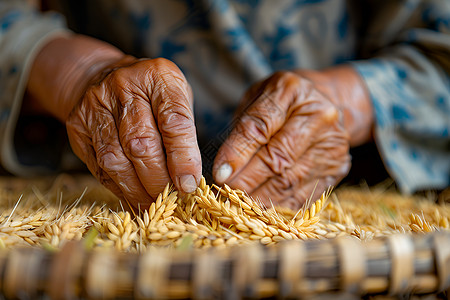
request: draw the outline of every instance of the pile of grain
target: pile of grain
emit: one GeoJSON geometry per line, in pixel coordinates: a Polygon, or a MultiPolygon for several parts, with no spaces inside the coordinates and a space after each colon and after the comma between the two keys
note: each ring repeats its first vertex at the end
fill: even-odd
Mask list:
{"type": "Polygon", "coordinates": [[[227,187],[210,186],[203,180],[195,193],[181,196],[167,186],[150,208],[135,215],[130,214],[114,196],[90,177],[74,177],[63,175],[55,179],[52,186],[47,186],[48,178],[30,181],[3,177],[0,181],[0,247],[6,248],[27,245],[57,249],[67,241],[84,239],[94,247],[113,247],[124,252],[141,252],[151,247],[199,248],[222,247],[237,244],[257,243],[272,245],[284,240],[333,238],[343,235],[350,235],[365,241],[378,236],[401,232],[429,232],[439,230],[448,230],[450,211],[445,202],[435,204],[435,200],[422,197],[405,197],[393,192],[388,192],[383,189],[341,188],[331,193],[325,192],[320,199],[298,211],[272,207],[264,207],[260,202],[252,200],[245,192],[227,187]]]}

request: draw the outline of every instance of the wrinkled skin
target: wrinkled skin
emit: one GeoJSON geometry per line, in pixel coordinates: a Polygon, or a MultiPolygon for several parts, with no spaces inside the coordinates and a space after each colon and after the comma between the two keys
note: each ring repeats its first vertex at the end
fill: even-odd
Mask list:
{"type": "Polygon", "coordinates": [[[66,122],[69,139],[73,150],[86,164],[95,177],[118,196],[125,199],[135,207],[146,208],[157,196],[168,182],[173,181],[176,187],[187,192],[193,191],[197,186],[201,177],[201,159],[196,136],[193,111],[193,99],[191,89],[184,76],[175,64],[165,59],[137,60],[131,57],[126,57],[113,66],[112,70],[100,74],[93,83],[89,84],[81,99],[71,112],[66,122]],[[183,180],[183,175],[188,175],[183,180]]]}
{"type": "MultiPolygon", "coordinates": [[[[175,189],[186,192],[195,190],[201,177],[201,159],[198,147],[192,109],[193,96],[189,85],[176,65],[165,59],[137,59],[127,55],[111,45],[83,35],[71,34],[55,37],[44,46],[34,60],[27,84],[27,106],[37,113],[50,114],[66,124],[71,145],[75,153],[85,162],[92,173],[109,189],[136,208],[147,208],[168,182],[173,182],[175,189]]],[[[268,202],[268,196],[274,204],[297,208],[316,191],[313,200],[326,188],[337,183],[347,172],[350,166],[349,145],[357,146],[370,140],[373,126],[373,108],[363,81],[351,66],[341,65],[320,71],[304,70],[277,73],[266,80],[253,86],[244,96],[235,128],[218,153],[214,164],[215,180],[220,184],[226,182],[268,202]],[[224,164],[228,171],[222,173],[224,164]]]]}
{"type": "Polygon", "coordinates": [[[297,209],[312,195],[314,201],[328,186],[337,184],[347,173],[350,167],[349,144],[349,135],[343,126],[342,114],[339,108],[323,94],[318,91],[312,82],[299,74],[288,72],[278,72],[262,82],[255,84],[243,97],[240,113],[234,128],[220,149],[215,160],[213,173],[219,183],[225,182],[233,187],[245,190],[252,196],[263,200],[266,205],[281,205],[297,209]],[[218,171],[226,162],[231,166],[232,174],[226,180],[218,171]]]}

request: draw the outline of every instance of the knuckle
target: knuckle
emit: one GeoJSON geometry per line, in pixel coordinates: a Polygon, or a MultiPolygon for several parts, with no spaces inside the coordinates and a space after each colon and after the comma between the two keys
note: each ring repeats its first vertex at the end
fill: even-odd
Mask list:
{"type": "Polygon", "coordinates": [[[156,57],[158,58],[155,58],[150,61],[154,70],[158,71],[158,73],[162,70],[168,70],[166,69],[174,70],[178,70],[178,67],[171,61],[165,58],[161,57],[156,57]]]}
{"type": "Polygon", "coordinates": [[[151,60],[152,64],[157,67],[169,65],[174,65],[174,63],[166,58],[159,57],[151,60]]]}
{"type": "Polygon", "coordinates": [[[291,176],[290,174],[292,173],[288,172],[285,172],[281,175],[283,176],[277,176],[275,180],[275,186],[278,191],[282,193],[285,193],[292,190],[294,188],[295,184],[294,179],[295,181],[296,176],[291,176]]]}
{"type": "Polygon", "coordinates": [[[237,131],[244,134],[244,137],[250,140],[254,140],[261,144],[265,144],[269,141],[270,135],[269,131],[271,126],[270,121],[261,114],[255,114],[257,113],[249,114],[247,113],[242,116],[240,121],[242,129],[237,131]]]}
{"type": "Polygon", "coordinates": [[[99,148],[97,152],[97,162],[100,168],[106,172],[107,173],[115,173],[119,171],[122,167],[118,160],[116,155],[113,150],[108,147],[104,146],[104,147],[99,148]]]}
{"type": "Polygon", "coordinates": [[[276,71],[269,77],[268,77],[266,81],[273,82],[278,82],[283,79],[289,71],[276,71]]]}
{"type": "Polygon", "coordinates": [[[124,72],[125,68],[118,68],[111,70],[109,74],[107,75],[105,79],[108,79],[110,82],[115,83],[119,83],[124,76],[124,72]]]}
{"type": "Polygon", "coordinates": [[[124,87],[128,81],[127,77],[128,78],[132,78],[130,75],[130,68],[128,67],[123,67],[112,70],[105,79],[107,80],[108,84],[112,87],[124,87]]]}
{"type": "Polygon", "coordinates": [[[270,143],[266,147],[266,151],[261,151],[257,153],[260,157],[268,166],[274,174],[281,175],[289,168],[295,163],[294,156],[289,147],[285,146],[281,146],[279,143],[275,143],[273,138],[270,143]]]}
{"type": "Polygon", "coordinates": [[[306,79],[291,71],[279,71],[274,74],[274,76],[273,76],[277,83],[277,88],[290,89],[297,89],[304,84],[308,84],[309,80],[306,79]]]}
{"type": "Polygon", "coordinates": [[[161,143],[151,136],[143,137],[128,135],[126,135],[124,139],[124,146],[125,144],[124,150],[129,157],[136,158],[147,158],[152,156],[152,153],[156,153],[155,148],[161,143]]]}
{"type": "Polygon", "coordinates": [[[301,82],[303,80],[305,80],[293,72],[289,71],[286,72],[285,71],[282,78],[285,86],[289,86],[289,87],[293,86],[297,87],[301,82]]]}
{"type": "MultiPolygon", "coordinates": [[[[107,84],[103,83],[98,84],[89,86],[84,95],[77,109],[81,118],[85,120],[87,125],[91,126],[90,122],[92,122],[98,118],[101,112],[102,113],[110,112],[113,106],[112,102],[111,91],[107,84]]],[[[115,86],[119,83],[113,83],[114,85],[109,86],[115,86]]]]}
{"type": "MultiPolygon", "coordinates": [[[[99,85],[89,85],[85,91],[83,95],[83,99],[90,99],[95,98],[97,93],[96,93],[99,88],[99,85]]],[[[80,103],[84,103],[86,101],[83,101],[80,103]]]]}
{"type": "MultiPolygon", "coordinates": [[[[202,162],[201,161],[201,157],[200,153],[193,143],[187,144],[174,143],[170,143],[170,146],[166,150],[166,154],[169,165],[173,168],[173,170],[179,171],[192,168],[192,166],[197,166],[195,167],[201,166],[202,162]]],[[[202,168],[196,168],[196,172],[200,172],[202,168]]]]}
{"type": "Polygon", "coordinates": [[[281,80],[285,80],[289,78],[298,78],[298,75],[291,71],[275,71],[271,77],[274,78],[281,80]]]}
{"type": "Polygon", "coordinates": [[[320,118],[324,123],[331,124],[336,122],[339,121],[339,112],[338,108],[333,105],[328,105],[322,109],[319,114],[320,116],[320,118]]]}
{"type": "Polygon", "coordinates": [[[187,134],[195,134],[194,127],[194,122],[193,118],[187,109],[179,107],[179,105],[173,104],[162,109],[159,113],[159,128],[162,134],[167,137],[176,137],[181,136],[187,134]]]}
{"type": "Polygon", "coordinates": [[[183,74],[176,64],[169,60],[165,58],[157,58],[150,60],[151,67],[149,68],[152,70],[151,74],[153,74],[154,80],[158,81],[165,81],[169,79],[170,78],[174,78],[172,79],[179,78],[184,79],[184,75],[183,74]]]}

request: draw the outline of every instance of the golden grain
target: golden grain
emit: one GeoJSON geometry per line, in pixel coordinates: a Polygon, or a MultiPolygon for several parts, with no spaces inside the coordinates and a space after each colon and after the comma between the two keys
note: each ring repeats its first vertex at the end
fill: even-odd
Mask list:
{"type": "Polygon", "coordinates": [[[169,231],[171,232],[167,232],[167,234],[165,236],[170,239],[174,239],[180,237],[182,233],[178,231],[169,231]]]}
{"type": "Polygon", "coordinates": [[[260,239],[261,244],[262,244],[266,245],[272,242],[272,239],[269,237],[264,237],[260,239]]]}
{"type": "MultiPolygon", "coordinates": [[[[12,247],[19,244],[36,245],[43,241],[56,247],[61,246],[67,240],[79,240],[93,227],[99,234],[95,241],[96,247],[114,247],[121,251],[142,251],[157,246],[178,247],[187,234],[192,238],[191,247],[222,247],[253,242],[269,245],[288,239],[312,239],[333,238],[343,235],[352,235],[362,240],[369,240],[375,237],[400,232],[429,232],[437,230],[447,230],[449,226],[450,207],[391,194],[380,198],[380,193],[362,192],[346,188],[335,191],[329,202],[330,191],[325,192],[316,202],[308,204],[298,211],[274,208],[267,209],[262,206],[260,201],[254,201],[241,190],[235,190],[226,185],[222,188],[215,185],[208,186],[203,178],[199,187],[193,194],[180,195],[168,185],[147,210],[135,216],[121,210],[110,209],[106,206],[97,205],[93,206],[67,203],[60,207],[58,202],[42,207],[48,193],[40,193],[38,202],[35,194],[25,196],[14,212],[12,204],[0,203],[0,247],[12,247]]],[[[2,189],[0,180],[0,194],[2,189]]]]}
{"type": "Polygon", "coordinates": [[[285,238],[281,236],[276,236],[272,237],[272,240],[276,242],[280,242],[285,240],[285,238]]]}
{"type": "Polygon", "coordinates": [[[161,233],[157,232],[153,233],[152,233],[148,235],[149,239],[152,240],[156,241],[161,239],[164,236],[161,233]]]}

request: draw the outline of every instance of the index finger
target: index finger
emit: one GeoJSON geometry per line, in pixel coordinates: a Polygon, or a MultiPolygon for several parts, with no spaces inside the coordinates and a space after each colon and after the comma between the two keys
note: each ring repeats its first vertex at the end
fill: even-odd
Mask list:
{"type": "MultiPolygon", "coordinates": [[[[294,100],[298,97],[297,93],[302,91],[309,90],[309,88],[301,89],[302,82],[296,75],[288,73],[279,73],[271,77],[263,90],[253,103],[246,109],[237,121],[235,126],[228,137],[219,150],[214,163],[213,172],[216,181],[220,184],[226,181],[232,181],[239,173],[246,166],[261,147],[269,143],[270,139],[281,129],[289,116],[291,106],[294,100]]],[[[250,98],[253,95],[245,95],[250,98]]]]}
{"type": "Polygon", "coordinates": [[[193,192],[198,186],[202,172],[201,156],[197,141],[197,138],[192,107],[192,94],[188,84],[184,76],[175,64],[165,59],[155,59],[155,68],[152,76],[154,76],[153,84],[150,88],[149,94],[152,105],[153,113],[156,119],[166,153],[167,165],[170,176],[176,187],[178,189],[184,192],[193,192]]]}

